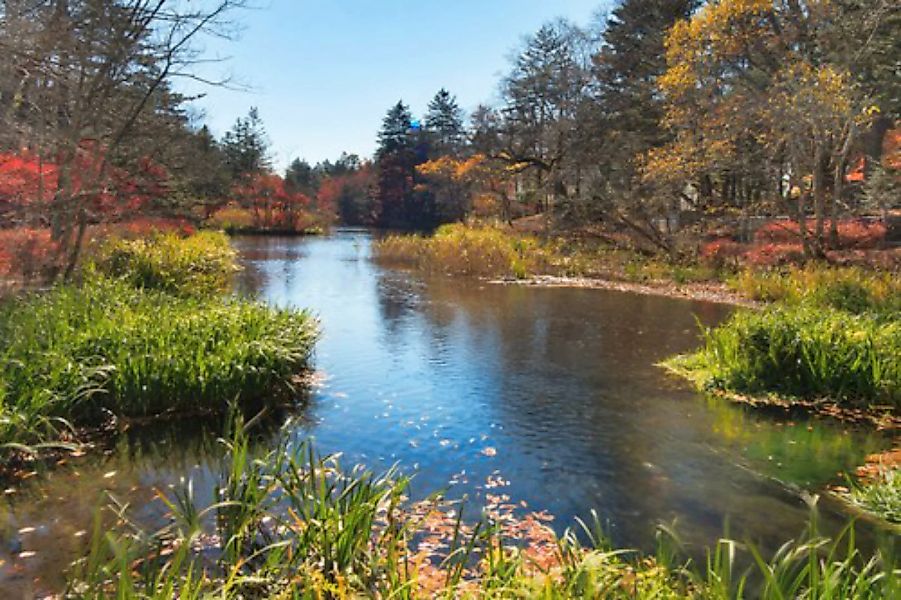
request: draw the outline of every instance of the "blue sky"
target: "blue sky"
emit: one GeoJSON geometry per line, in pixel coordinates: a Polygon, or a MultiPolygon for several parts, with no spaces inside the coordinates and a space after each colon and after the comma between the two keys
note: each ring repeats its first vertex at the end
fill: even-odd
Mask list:
{"type": "Polygon", "coordinates": [[[584,26],[603,5],[604,0],[270,0],[260,9],[238,13],[244,29],[237,40],[225,42],[214,40],[204,42],[205,52],[229,60],[206,70],[206,76],[229,74],[251,89],[245,91],[189,86],[190,92],[204,91],[207,95],[195,104],[205,112],[205,121],[218,136],[253,105],[258,107],[271,138],[276,166],[282,168],[295,156],[313,161],[336,158],[343,150],[367,156],[374,151],[376,131],[386,110],[401,97],[419,116],[435,92],[444,86],[457,96],[462,108],[469,110],[481,102],[496,100],[498,78],[507,70],[509,56],[525,35],[535,32],[542,23],[560,15],[584,26]]]}

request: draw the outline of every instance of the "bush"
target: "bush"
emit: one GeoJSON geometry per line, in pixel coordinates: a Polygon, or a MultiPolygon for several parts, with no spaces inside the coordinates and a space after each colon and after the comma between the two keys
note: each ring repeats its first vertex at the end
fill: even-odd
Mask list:
{"type": "Polygon", "coordinates": [[[139,288],[159,290],[182,295],[208,295],[228,289],[232,275],[238,270],[235,251],[231,247],[227,236],[218,232],[202,232],[185,238],[172,233],[158,233],[146,238],[140,238],[132,240],[112,239],[101,245],[94,262],[96,270],[104,275],[122,279],[139,288]]]}
{"type": "Polygon", "coordinates": [[[701,262],[715,269],[736,269],[739,265],[744,255],[746,250],[745,246],[730,239],[718,239],[703,245],[700,250],[699,255],[701,262]]]}
{"type": "Polygon", "coordinates": [[[58,246],[51,238],[51,233],[49,229],[14,228],[16,229],[0,229],[0,277],[17,277],[28,279],[47,275],[55,269],[58,246]]]}
{"type": "Polygon", "coordinates": [[[823,397],[855,405],[865,405],[886,402],[897,408],[901,406],[901,321],[876,314],[855,315],[819,306],[802,305],[797,307],[773,308],[758,312],[740,311],[718,328],[705,331],[705,346],[695,354],[674,359],[668,365],[690,376],[701,385],[739,393],[758,394],[774,393],[785,396],[815,399],[823,397]]]}
{"type": "Polygon", "coordinates": [[[110,414],[138,418],[170,411],[223,411],[230,400],[273,402],[292,392],[292,379],[305,367],[317,335],[315,322],[308,314],[230,298],[179,298],[156,291],[135,289],[123,281],[94,279],[80,287],[59,286],[46,293],[5,303],[0,309],[0,442],[29,443],[53,436],[53,419],[64,418],[76,424],[95,424],[110,414]]]}
{"type": "MultiPolygon", "coordinates": [[[[837,249],[865,249],[874,248],[881,244],[886,234],[886,226],[881,222],[851,219],[839,221],[837,225],[838,240],[837,249]]],[[[797,221],[771,221],[758,229],[755,233],[754,238],[756,243],[761,246],[790,244],[795,245],[800,245],[800,228],[797,221]]],[[[807,230],[812,232],[812,223],[807,222],[807,230]]],[[[827,240],[830,223],[826,222],[827,240]]]]}

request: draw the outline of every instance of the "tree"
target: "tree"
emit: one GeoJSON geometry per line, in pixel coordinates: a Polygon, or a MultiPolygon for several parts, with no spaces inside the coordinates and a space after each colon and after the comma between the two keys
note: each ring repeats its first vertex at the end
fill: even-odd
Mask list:
{"type": "Polygon", "coordinates": [[[0,49],[5,59],[0,66],[0,142],[8,149],[30,148],[43,161],[53,162],[57,168],[56,186],[44,208],[68,276],[78,260],[88,222],[105,216],[95,211],[97,199],[109,189],[114,168],[139,168],[156,142],[153,137],[139,134],[138,130],[160,117],[164,121],[175,115],[183,98],[171,93],[170,81],[176,76],[191,77],[193,66],[201,59],[192,42],[203,34],[228,35],[229,24],[225,19],[231,10],[242,5],[241,0],[218,0],[203,4],[164,0],[6,0],[0,21],[0,49]],[[80,168],[87,160],[91,169],[80,168]]]}
{"type": "Polygon", "coordinates": [[[233,178],[237,180],[265,172],[271,168],[271,160],[269,156],[269,141],[262,121],[256,107],[251,107],[246,118],[237,119],[231,130],[226,133],[222,142],[222,146],[226,161],[233,178]]]}
{"type": "Polygon", "coordinates": [[[417,148],[420,131],[414,127],[412,116],[408,107],[400,100],[388,112],[383,120],[382,127],[378,135],[378,148],[376,154],[378,174],[378,195],[381,211],[379,218],[380,224],[394,227],[416,225],[422,225],[428,218],[422,203],[414,204],[415,167],[418,161],[417,148]]]}
{"type": "Polygon", "coordinates": [[[429,103],[425,119],[425,126],[429,136],[431,155],[436,156],[446,155],[457,156],[462,152],[465,140],[464,121],[464,115],[455,98],[446,89],[442,88],[429,103]]]}
{"type": "Polygon", "coordinates": [[[557,198],[565,198],[572,192],[578,193],[580,175],[572,161],[572,150],[578,125],[576,119],[579,105],[584,101],[587,83],[587,67],[584,49],[585,35],[569,23],[561,21],[543,25],[535,35],[527,39],[509,74],[501,86],[504,98],[501,150],[496,155],[512,165],[517,165],[520,172],[534,174],[534,186],[539,206],[545,211],[553,206],[557,198]]]}

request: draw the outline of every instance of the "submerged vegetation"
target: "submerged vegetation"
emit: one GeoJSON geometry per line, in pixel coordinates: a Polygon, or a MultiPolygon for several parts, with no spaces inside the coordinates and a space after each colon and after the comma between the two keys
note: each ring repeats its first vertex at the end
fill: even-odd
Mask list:
{"type": "Polygon", "coordinates": [[[230,400],[278,402],[294,391],[294,381],[306,366],[318,333],[315,321],[307,312],[281,309],[212,292],[221,289],[234,269],[234,254],[219,234],[200,234],[193,237],[158,236],[149,240],[111,242],[102,253],[95,273],[88,272],[80,285],[67,284],[5,302],[0,308],[0,444],[19,451],[25,446],[72,437],[71,427],[94,426],[113,418],[139,418],[182,412],[222,413],[230,400]]]}
{"type": "Polygon", "coordinates": [[[614,548],[605,539],[597,520],[557,537],[536,515],[516,516],[496,505],[487,507],[482,520],[474,524],[463,521],[461,507],[435,497],[414,504],[406,500],[408,480],[393,470],[379,476],[361,469],[343,470],[335,457],[321,457],[306,443],[295,446],[286,441],[264,456],[254,457],[239,426],[229,442],[214,505],[198,507],[190,482],[164,501],[170,512],[170,525],[150,534],[133,522],[127,509],[115,508],[120,527],[105,535],[97,528],[89,555],[73,566],[68,591],[82,597],[157,598],[252,598],[437,597],[509,598],[889,598],[898,593],[898,574],[890,551],[864,555],[856,544],[852,525],[832,540],[818,535],[814,519],[809,529],[766,560],[753,545],[722,538],[700,565],[679,558],[677,539],[662,529],[656,557],[614,548]]]}

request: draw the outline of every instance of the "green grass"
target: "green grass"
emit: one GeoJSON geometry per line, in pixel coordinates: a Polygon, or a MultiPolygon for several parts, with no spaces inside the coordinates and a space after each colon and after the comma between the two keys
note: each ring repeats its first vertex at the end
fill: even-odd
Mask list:
{"type": "Polygon", "coordinates": [[[901,310],[901,280],[896,273],[866,270],[856,267],[835,267],[819,265],[809,265],[803,268],[793,267],[786,270],[761,270],[747,269],[739,273],[729,281],[730,287],[750,299],[794,305],[804,304],[837,309],[857,314],[870,311],[898,314],[901,310]]]}
{"type": "Polygon", "coordinates": [[[207,231],[184,237],[171,233],[158,233],[149,237],[131,240],[121,239],[112,239],[101,244],[95,256],[93,266],[100,273],[106,276],[125,280],[135,287],[163,291],[180,295],[207,296],[227,291],[233,274],[237,271],[236,254],[224,233],[207,231]]]}
{"type": "Polygon", "coordinates": [[[856,315],[842,311],[807,304],[787,307],[771,307],[761,311],[739,311],[718,327],[704,330],[704,346],[693,354],[672,359],[664,364],[691,378],[703,388],[715,388],[744,394],[763,395],[772,393],[783,396],[816,399],[824,397],[853,406],[888,404],[897,409],[901,404],[901,321],[890,315],[867,313],[856,315]]]}
{"type": "MultiPolygon", "coordinates": [[[[69,571],[69,595],[86,598],[342,598],[760,598],[800,598],[841,599],[898,597],[898,579],[891,552],[863,553],[856,544],[852,525],[832,540],[817,534],[815,517],[798,538],[786,542],[773,556],[764,558],[755,546],[724,538],[707,553],[707,561],[697,564],[679,558],[678,544],[663,529],[656,557],[611,547],[602,536],[596,519],[558,537],[545,528],[533,528],[517,541],[505,536],[503,522],[489,519],[469,524],[438,500],[412,504],[404,500],[409,482],[392,470],[380,476],[360,469],[343,470],[335,458],[322,458],[307,444],[292,446],[288,441],[263,456],[254,456],[239,426],[230,441],[212,506],[198,506],[190,483],[163,500],[170,512],[170,524],[155,533],[141,529],[130,518],[127,510],[115,505],[114,518],[120,524],[104,534],[99,520],[89,553],[69,571]]],[[[513,529],[525,522],[514,516],[513,529]]]]}
{"type": "Polygon", "coordinates": [[[850,491],[843,495],[847,501],[867,512],[877,515],[891,523],[901,525],[901,470],[894,468],[887,468],[882,471],[872,480],[859,483],[853,483],[850,491]]]}
{"type": "Polygon", "coordinates": [[[294,378],[305,368],[317,336],[316,322],[308,313],[274,308],[258,303],[218,296],[180,297],[147,289],[136,289],[124,281],[92,278],[80,286],[63,286],[4,303],[0,309],[0,443],[10,445],[39,443],[59,438],[66,425],[95,425],[111,417],[146,417],[168,412],[222,412],[229,401],[280,401],[292,392],[294,378]]]}

